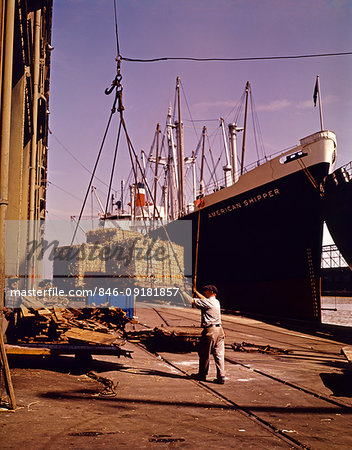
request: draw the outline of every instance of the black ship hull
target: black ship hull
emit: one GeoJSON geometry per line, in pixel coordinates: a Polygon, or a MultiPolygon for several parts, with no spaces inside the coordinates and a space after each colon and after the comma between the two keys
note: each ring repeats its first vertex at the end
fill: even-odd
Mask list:
{"type": "MultiPolygon", "coordinates": [[[[192,252],[192,276],[198,289],[205,284],[214,284],[218,287],[221,304],[224,309],[265,316],[320,322],[320,293],[323,222],[320,193],[320,184],[328,173],[336,157],[336,146],[335,135],[330,132],[321,132],[301,140],[301,145],[291,152],[266,163],[246,174],[234,185],[203,197],[199,208],[178,220],[192,220],[193,248],[185,248],[185,252],[192,252]],[[197,244],[198,226],[199,239],[197,244]]],[[[178,235],[172,232],[176,222],[168,225],[170,237],[178,235]]]]}
{"type": "MultiPolygon", "coordinates": [[[[320,297],[319,293],[321,250],[323,225],[321,213],[319,192],[312,184],[303,171],[262,186],[187,216],[193,223],[193,254],[195,254],[196,235],[199,221],[199,238],[197,280],[197,285],[213,283],[219,288],[223,308],[258,314],[309,320],[320,320],[320,297]]],[[[316,180],[322,180],[328,170],[328,165],[323,163],[311,168],[310,172],[316,180]]]]}
{"type": "Polygon", "coordinates": [[[331,235],[338,248],[348,265],[352,269],[352,207],[352,162],[345,167],[339,168],[325,178],[323,185],[323,199],[322,199],[324,219],[331,235]]]}

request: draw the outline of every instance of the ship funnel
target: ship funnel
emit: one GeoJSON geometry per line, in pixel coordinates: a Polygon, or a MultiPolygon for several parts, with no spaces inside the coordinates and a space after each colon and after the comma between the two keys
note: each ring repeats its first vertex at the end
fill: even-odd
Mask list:
{"type": "Polygon", "coordinates": [[[145,198],[146,190],[145,192],[145,187],[144,183],[140,182],[138,182],[136,186],[135,184],[135,205],[138,207],[144,207],[146,203],[145,198]]]}
{"type": "Polygon", "coordinates": [[[145,186],[143,182],[138,182],[130,186],[130,191],[131,201],[129,205],[131,206],[131,216],[135,218],[139,218],[143,217],[146,212],[145,210],[146,202],[146,195],[145,186]]]}

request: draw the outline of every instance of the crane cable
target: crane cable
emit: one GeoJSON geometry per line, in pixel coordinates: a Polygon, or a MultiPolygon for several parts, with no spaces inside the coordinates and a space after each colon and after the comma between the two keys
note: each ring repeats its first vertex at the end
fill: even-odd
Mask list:
{"type": "Polygon", "coordinates": [[[120,138],[121,128],[121,120],[119,124],[117,139],[116,142],[114,155],[112,167],[111,171],[110,180],[108,188],[108,192],[106,201],[105,212],[105,217],[107,217],[109,200],[110,198],[111,191],[113,179],[113,175],[114,173],[117,155],[118,147],[120,138]]]}
{"type": "MultiPolygon", "coordinates": [[[[118,111],[120,115],[120,122],[122,125],[126,138],[131,160],[133,165],[133,160],[132,156],[133,154],[137,167],[132,171],[134,172],[138,195],[139,195],[139,189],[137,177],[137,168],[139,169],[148,192],[153,202],[154,202],[152,193],[141,166],[131,140],[128,133],[126,123],[123,114],[124,108],[122,104],[122,92],[123,88],[121,84],[122,77],[120,70],[122,58],[120,54],[117,21],[116,0],[114,0],[115,26],[117,50],[118,54],[117,59],[117,74],[110,88],[105,90],[105,94],[109,96],[115,88],[115,103],[118,98],[118,111]]],[[[172,244],[173,244],[163,222],[157,206],[155,209],[157,213],[157,218],[160,222],[171,248],[173,255],[183,278],[185,279],[185,275],[182,269],[172,244]]],[[[144,222],[145,222],[145,216],[144,218],[143,208],[141,208],[144,222]]]]}
{"type": "MultiPolygon", "coordinates": [[[[149,194],[153,202],[153,198],[151,190],[143,172],[142,168],[138,159],[132,143],[130,138],[128,132],[125,120],[123,116],[123,112],[120,110],[120,116],[122,124],[126,137],[130,153],[132,155],[135,157],[137,166],[141,173],[144,182],[149,194]]],[[[170,244],[175,260],[182,275],[184,279],[185,277],[184,273],[181,267],[174,249],[172,245],[172,242],[163,222],[158,208],[156,208],[157,215],[157,219],[160,220],[161,225],[163,229],[170,244]]]]}
{"type": "Polygon", "coordinates": [[[114,0],[114,11],[115,29],[115,35],[116,41],[117,53],[118,57],[121,56],[120,53],[119,39],[118,30],[117,13],[117,9],[116,0],[114,0]]]}
{"type": "Polygon", "coordinates": [[[138,58],[134,58],[122,57],[123,60],[128,62],[151,63],[151,62],[172,61],[185,61],[208,62],[227,62],[250,61],[280,60],[304,59],[311,58],[331,57],[338,56],[347,56],[352,55],[352,51],[347,52],[340,52],[326,53],[312,54],[290,55],[267,56],[259,57],[249,57],[227,58],[220,58],[212,57],[208,58],[188,57],[161,57],[148,59],[138,58]]]}
{"type": "Polygon", "coordinates": [[[97,158],[93,169],[89,183],[82,206],[74,233],[71,241],[71,245],[73,245],[77,232],[79,225],[87,200],[91,187],[97,168],[105,142],[107,135],[111,122],[113,115],[116,111],[116,104],[118,100],[119,95],[117,90],[115,96],[108,121],[99,150],[97,158]]]}
{"type": "MultiPolygon", "coordinates": [[[[118,102],[118,110],[123,109],[122,102],[122,86],[121,84],[122,76],[120,72],[121,60],[119,40],[118,32],[116,0],[114,0],[115,35],[116,39],[117,55],[116,62],[117,60],[117,73],[110,87],[110,88],[105,89],[105,94],[109,95],[116,87],[114,99],[107,125],[103,137],[95,164],[93,170],[82,206],[73,235],[71,242],[71,245],[73,245],[86,204],[87,200],[95,174],[110,126],[113,115],[116,111],[116,105],[118,102]]],[[[113,170],[110,179],[108,198],[106,204],[105,217],[107,213],[107,207],[111,190],[113,174],[113,170]]],[[[121,123],[120,123],[117,141],[115,149],[114,160],[115,165],[117,151],[119,140],[121,127],[121,123]]]]}

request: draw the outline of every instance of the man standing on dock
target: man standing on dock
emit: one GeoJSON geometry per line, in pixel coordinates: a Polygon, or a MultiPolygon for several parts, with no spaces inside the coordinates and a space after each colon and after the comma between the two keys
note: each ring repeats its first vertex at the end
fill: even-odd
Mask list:
{"type": "Polygon", "coordinates": [[[194,293],[197,298],[189,298],[190,303],[192,303],[192,307],[197,308],[201,310],[201,325],[203,329],[201,336],[199,347],[199,369],[197,374],[192,375],[192,378],[201,381],[206,381],[206,377],[209,369],[210,355],[213,355],[216,367],[217,377],[214,381],[219,384],[224,384],[225,380],[224,353],[224,341],[225,335],[221,323],[220,301],[215,297],[218,291],[214,285],[207,285],[202,288],[204,296],[194,288],[194,293]]]}

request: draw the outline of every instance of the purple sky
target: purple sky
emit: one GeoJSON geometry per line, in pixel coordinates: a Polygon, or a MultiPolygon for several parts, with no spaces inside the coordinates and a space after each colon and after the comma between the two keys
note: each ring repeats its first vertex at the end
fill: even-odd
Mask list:
{"type": "MultiPolygon", "coordinates": [[[[230,112],[238,103],[248,79],[251,84],[265,149],[267,155],[299,143],[299,139],[320,130],[318,108],[314,108],[312,97],[316,75],[320,75],[325,128],[336,132],[338,140],[338,167],[352,160],[352,126],[352,55],[295,60],[244,62],[196,62],[122,63],[125,117],[130,136],[136,150],[149,152],[157,122],[164,128],[168,105],[173,102],[176,76],[180,76],[193,119],[218,119],[221,115],[229,121],[234,119],[230,112]]],[[[327,53],[352,51],[352,1],[346,0],[118,0],[118,21],[121,55],[132,58],[151,58],[169,56],[215,57],[247,57],[327,53]]],[[[114,98],[103,93],[110,85],[116,73],[116,47],[114,23],[113,0],[54,0],[52,44],[55,48],[52,54],[50,113],[49,165],[48,219],[67,219],[79,213],[90,176],[82,165],[92,171],[114,98]],[[81,165],[65,150],[63,146],[79,160],[81,165]]],[[[96,175],[108,183],[118,121],[117,113],[96,175]]],[[[183,117],[185,121],[185,155],[189,156],[199,140],[191,124],[186,104],[183,99],[183,117]]],[[[119,151],[114,187],[118,190],[122,176],[126,179],[130,166],[124,139],[119,151]]],[[[257,159],[254,141],[249,137],[245,162],[249,164],[257,159]]],[[[96,179],[95,184],[104,203],[108,188],[96,179]]],[[[218,132],[218,122],[204,122],[212,136],[218,132]]],[[[214,137],[212,150],[222,149],[220,138],[214,137]]],[[[199,121],[196,132],[200,135],[203,123],[199,121]]],[[[84,215],[91,214],[89,201],[84,215]]]]}

